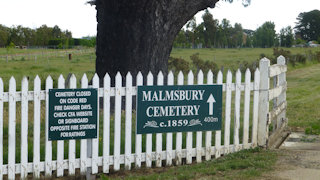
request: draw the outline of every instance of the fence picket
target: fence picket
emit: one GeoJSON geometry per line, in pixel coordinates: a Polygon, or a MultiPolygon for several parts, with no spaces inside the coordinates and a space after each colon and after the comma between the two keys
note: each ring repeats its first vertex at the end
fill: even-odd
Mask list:
{"type": "MultiPolygon", "coordinates": [[[[152,134],[147,134],[146,137],[146,166],[147,168],[152,166],[152,134]]],[[[153,76],[151,72],[149,72],[147,76],[147,84],[148,86],[152,86],[153,84],[153,76]]]]}
{"type": "MultiPolygon", "coordinates": [[[[0,167],[3,167],[3,100],[4,102],[3,91],[4,91],[3,82],[2,78],[0,78],[0,167]]],[[[0,168],[0,180],[4,179],[3,178],[3,168],[0,168]]]]}
{"type": "Polygon", "coordinates": [[[131,157],[131,150],[132,144],[131,140],[132,124],[132,76],[129,71],[126,76],[126,91],[125,112],[126,116],[125,117],[125,168],[126,170],[130,170],[131,168],[131,160],[130,155],[131,157]]]}
{"type": "MultiPolygon", "coordinates": [[[[142,146],[142,135],[140,134],[136,134],[135,143],[135,166],[136,168],[140,168],[141,166],[141,158],[142,148],[141,150],[142,146]]],[[[143,77],[141,72],[140,72],[137,74],[136,81],[137,86],[139,86],[143,85],[143,77]]]]}
{"type": "Polygon", "coordinates": [[[50,177],[52,174],[52,141],[49,141],[48,138],[49,114],[49,89],[52,89],[53,87],[53,81],[51,77],[52,76],[48,76],[46,80],[46,100],[45,121],[45,135],[46,133],[45,140],[45,175],[46,177],[50,177]]]}
{"type": "MultiPolygon", "coordinates": [[[[87,171],[87,139],[81,139],[80,142],[80,171],[81,175],[85,175],[87,171]]],[[[86,74],[84,74],[81,79],[81,88],[88,88],[88,79],[86,74]]]]}
{"type": "MultiPolygon", "coordinates": [[[[182,132],[177,132],[176,135],[176,165],[181,165],[182,163],[182,132]]],[[[183,85],[184,83],[184,76],[181,70],[178,75],[178,77],[177,84],[179,85],[183,85]]]]}
{"type": "Polygon", "coordinates": [[[245,149],[249,148],[248,140],[249,138],[249,122],[250,104],[250,87],[251,73],[249,69],[247,69],[245,75],[245,88],[244,105],[244,116],[243,133],[243,145],[245,149]]]}
{"type": "MultiPolygon", "coordinates": [[[[172,164],[172,133],[167,133],[166,136],[166,164],[167,166],[171,166],[172,164]]],[[[172,71],[170,71],[168,75],[167,83],[169,86],[174,84],[174,76],[172,71]]]]}
{"type": "MultiPolygon", "coordinates": [[[[206,149],[205,156],[206,161],[210,160],[211,158],[212,152],[211,147],[212,135],[212,131],[206,131],[205,141],[205,145],[206,149]]],[[[209,72],[207,74],[207,83],[208,85],[212,85],[213,83],[213,74],[211,70],[209,70],[209,72]]]]}
{"type": "MultiPolygon", "coordinates": [[[[28,79],[25,77],[23,77],[21,85],[21,174],[20,172],[21,179],[26,179],[28,174],[27,166],[28,160],[28,79]]],[[[1,115],[1,110],[0,113],[1,115]]]]}
{"type": "MultiPolygon", "coordinates": [[[[187,132],[186,139],[186,149],[187,153],[186,158],[186,162],[187,164],[191,164],[192,162],[192,149],[193,141],[192,132],[187,132]]],[[[194,76],[192,71],[190,70],[188,74],[188,85],[193,85],[194,81],[194,76]]]]}
{"type": "MultiPolygon", "coordinates": [[[[162,133],[156,133],[156,167],[161,167],[162,163],[161,152],[162,154],[162,133]]],[[[164,82],[163,72],[162,74],[161,70],[158,74],[157,79],[157,85],[159,86],[163,86],[164,82]]]]}
{"type": "MultiPolygon", "coordinates": [[[[200,163],[202,160],[202,131],[197,131],[196,134],[196,159],[197,163],[200,163]]],[[[198,73],[197,77],[197,81],[198,85],[202,85],[203,83],[203,73],[201,69],[198,73]]]]}
{"type": "Polygon", "coordinates": [[[240,145],[239,138],[240,120],[240,107],[241,89],[241,73],[239,69],[238,69],[236,73],[236,84],[235,99],[235,103],[234,120],[234,148],[235,152],[239,151],[240,150],[239,143],[240,145]]]}
{"type": "Polygon", "coordinates": [[[104,82],[103,109],[103,153],[103,173],[109,173],[109,167],[110,161],[109,163],[110,149],[110,91],[111,79],[108,73],[107,73],[104,78],[104,82]]]}
{"type": "MultiPolygon", "coordinates": [[[[64,170],[63,164],[64,158],[64,141],[62,140],[58,140],[57,143],[57,177],[59,177],[63,176],[64,170]]],[[[61,74],[58,79],[58,88],[60,89],[64,89],[65,87],[65,80],[61,74]]]]}
{"type": "MultiPolygon", "coordinates": [[[[75,155],[76,151],[75,153],[76,141],[74,140],[69,140],[69,150],[68,154],[69,166],[68,171],[71,176],[75,175],[75,155]]],[[[76,76],[73,73],[70,78],[70,82],[69,86],[71,89],[75,89],[77,86],[76,76]]]]}
{"type": "Polygon", "coordinates": [[[38,74],[34,80],[34,122],[33,127],[34,125],[33,132],[34,133],[33,140],[33,172],[34,178],[40,178],[40,112],[41,108],[40,107],[40,95],[41,85],[41,81],[38,74]]]}
{"type": "MultiPolygon", "coordinates": [[[[219,158],[221,155],[221,130],[217,130],[215,133],[215,158],[219,158]]],[[[222,85],[223,83],[223,75],[221,71],[219,71],[217,75],[217,83],[218,85],[222,85]]]]}
{"type": "MultiPolygon", "coordinates": [[[[99,147],[99,104],[98,102],[97,109],[97,138],[92,139],[92,174],[97,174],[98,172],[98,165],[99,147]]],[[[97,88],[98,90],[98,95],[99,93],[99,78],[97,74],[95,74],[92,80],[92,82],[93,88],[97,88]]]]}
{"type": "Polygon", "coordinates": [[[116,76],[115,86],[116,90],[115,101],[115,110],[114,129],[114,170],[116,171],[120,170],[120,155],[121,137],[121,97],[122,77],[120,73],[118,72],[116,76]]]}
{"type": "Polygon", "coordinates": [[[260,77],[260,72],[258,68],[255,70],[254,77],[254,89],[253,106],[253,115],[252,132],[252,147],[256,147],[257,145],[257,141],[258,119],[258,115],[259,107],[258,107],[260,103],[259,102],[259,95],[260,77]]]}
{"type": "Polygon", "coordinates": [[[14,78],[12,77],[11,76],[9,83],[9,119],[8,127],[9,125],[8,134],[8,179],[14,179],[15,177],[15,164],[16,136],[16,101],[15,97],[16,89],[16,82],[14,78]]]}
{"type": "Polygon", "coordinates": [[[225,116],[225,120],[224,137],[224,154],[228,154],[230,150],[229,151],[230,139],[230,130],[231,112],[231,99],[232,93],[231,95],[232,81],[232,74],[230,70],[229,69],[227,73],[226,88],[226,93],[225,116]]]}

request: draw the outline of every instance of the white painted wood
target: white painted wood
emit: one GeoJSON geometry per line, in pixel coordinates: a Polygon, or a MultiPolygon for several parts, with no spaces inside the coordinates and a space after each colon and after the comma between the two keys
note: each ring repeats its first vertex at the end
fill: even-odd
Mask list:
{"type": "Polygon", "coordinates": [[[16,89],[16,82],[14,78],[12,77],[11,76],[9,83],[9,110],[8,129],[8,179],[15,179],[15,160],[16,142],[16,101],[15,97],[16,89]]]}
{"type": "Polygon", "coordinates": [[[46,80],[46,99],[45,120],[45,158],[45,176],[48,177],[52,176],[52,141],[50,141],[48,140],[49,136],[48,137],[49,128],[48,130],[49,122],[49,89],[52,89],[53,87],[53,81],[51,77],[52,76],[48,76],[46,80]]]}
{"type": "MultiPolygon", "coordinates": [[[[192,162],[192,149],[193,141],[192,132],[187,132],[186,139],[186,149],[187,153],[186,158],[186,162],[187,164],[191,164],[192,162]]],[[[188,85],[193,85],[194,81],[194,76],[192,71],[190,70],[188,74],[188,85]]]]}
{"type": "Polygon", "coordinates": [[[250,89],[251,73],[249,69],[247,69],[245,73],[245,84],[244,101],[244,115],[243,132],[243,140],[242,144],[243,144],[245,149],[248,149],[249,147],[249,122],[250,104],[250,89]]]}
{"type": "MultiPolygon", "coordinates": [[[[202,131],[198,131],[197,133],[196,131],[196,150],[197,148],[196,159],[197,163],[200,163],[202,160],[202,131]]],[[[202,85],[203,83],[203,76],[204,76],[202,71],[201,69],[198,73],[197,77],[197,81],[198,85],[202,85]]]]}
{"type": "MultiPolygon", "coordinates": [[[[146,167],[149,168],[152,166],[152,134],[147,134],[146,137],[146,167]]],[[[149,72],[147,76],[147,84],[148,86],[152,86],[153,84],[153,76],[151,72],[149,72]]]]}
{"type": "MultiPolygon", "coordinates": [[[[212,137],[212,131],[206,131],[205,142],[206,151],[205,152],[205,157],[206,161],[210,160],[211,159],[212,151],[211,145],[212,137]]],[[[207,83],[208,85],[212,85],[213,83],[213,74],[211,70],[209,70],[209,72],[207,74],[207,83]]]]}
{"type": "Polygon", "coordinates": [[[231,92],[232,74],[230,70],[228,70],[226,79],[226,96],[225,119],[224,137],[224,154],[229,154],[230,136],[230,131],[231,113],[231,99],[232,95],[231,92]]]}
{"type": "MultiPolygon", "coordinates": [[[[28,81],[27,77],[23,77],[21,85],[21,145],[20,143],[21,151],[21,171],[20,175],[21,179],[26,179],[28,174],[27,168],[28,162],[28,81]]],[[[2,114],[0,109],[0,116],[2,114]]],[[[1,155],[2,153],[2,152],[0,153],[1,155]]],[[[0,92],[1,94],[1,89],[0,92]]],[[[1,101],[0,103],[1,105],[1,101]]],[[[0,120],[1,122],[1,118],[0,120]]]]}
{"type": "Polygon", "coordinates": [[[236,73],[236,84],[235,99],[235,103],[234,120],[234,147],[235,152],[239,151],[240,150],[239,143],[240,145],[239,139],[240,121],[240,108],[241,90],[240,88],[241,84],[241,73],[239,69],[238,69],[236,73]]]}
{"type": "Polygon", "coordinates": [[[126,116],[125,117],[125,168],[126,170],[130,170],[131,168],[131,162],[130,158],[131,154],[131,147],[132,145],[131,141],[132,125],[132,76],[129,71],[126,76],[126,91],[125,112],[126,116]]]}
{"type": "Polygon", "coordinates": [[[114,170],[116,171],[120,170],[120,161],[119,163],[120,158],[121,140],[121,93],[122,81],[122,77],[120,73],[118,72],[116,76],[116,81],[115,85],[116,89],[115,104],[115,113],[114,132],[114,170]]]}
{"type": "Polygon", "coordinates": [[[260,79],[260,72],[258,68],[255,70],[254,77],[254,89],[253,106],[253,114],[252,131],[252,147],[256,147],[257,146],[257,142],[258,122],[258,117],[259,101],[259,97],[260,79]]]}
{"type": "MultiPolygon", "coordinates": [[[[221,155],[221,130],[217,130],[215,133],[215,158],[219,158],[221,155]]],[[[221,71],[219,71],[217,75],[217,83],[218,85],[222,85],[223,83],[223,75],[221,71]]]]}
{"type": "MultiPolygon", "coordinates": [[[[173,157],[172,152],[172,133],[167,133],[166,136],[166,164],[167,166],[171,166],[172,164],[172,155],[173,157]]],[[[172,71],[170,71],[168,75],[168,83],[167,81],[168,86],[173,85],[174,85],[174,76],[172,71]]]]}
{"type": "MultiPolygon", "coordinates": [[[[281,74],[286,72],[287,70],[287,66],[285,64],[281,63],[282,64],[276,63],[278,64],[271,65],[269,69],[269,77],[272,77],[277,76],[281,74]]],[[[284,59],[284,57],[279,56],[280,59],[284,59]]]]}
{"type": "Polygon", "coordinates": [[[278,97],[282,94],[287,90],[287,83],[285,82],[283,82],[283,85],[275,87],[275,88],[269,90],[269,98],[268,96],[269,101],[274,99],[278,97]]]}
{"type": "Polygon", "coordinates": [[[273,109],[273,110],[269,112],[269,117],[270,119],[274,119],[278,117],[276,116],[279,116],[285,109],[286,111],[287,106],[287,102],[285,101],[279,105],[273,109]]]}
{"type": "MultiPolygon", "coordinates": [[[[97,174],[98,172],[98,165],[99,147],[99,102],[98,100],[97,111],[97,138],[92,139],[92,174],[97,174]]],[[[97,74],[95,74],[92,80],[93,89],[94,88],[99,90],[99,78],[97,74]]],[[[99,92],[98,93],[99,95],[99,92]]]]}
{"type": "MultiPolygon", "coordinates": [[[[2,78],[0,78],[0,154],[3,154],[3,100],[4,102],[3,91],[4,91],[3,82],[2,78]]],[[[0,168],[0,180],[4,179],[3,178],[3,168],[0,168]]],[[[0,156],[0,167],[3,167],[3,156],[0,156]]]]}
{"type": "MultiPolygon", "coordinates": [[[[175,153],[176,157],[175,159],[176,161],[176,165],[181,165],[182,163],[182,132],[177,132],[176,135],[176,155],[175,153]]],[[[178,75],[177,84],[179,85],[183,85],[184,83],[184,76],[181,70],[178,75]]]]}
{"type": "Polygon", "coordinates": [[[109,160],[110,152],[110,93],[111,79],[108,73],[107,72],[104,78],[104,82],[103,101],[103,173],[109,173],[109,168],[110,164],[109,160]]]}
{"type": "MultiPolygon", "coordinates": [[[[57,169],[56,167],[57,171],[56,171],[57,173],[57,177],[62,177],[64,172],[63,161],[64,163],[64,141],[62,140],[58,140],[57,143],[57,165],[56,163],[57,169]]],[[[65,80],[61,74],[58,79],[58,88],[60,89],[64,89],[65,87],[65,80]]]]}
{"type": "MultiPolygon", "coordinates": [[[[162,163],[161,152],[162,154],[162,133],[156,133],[156,167],[161,167],[162,163]]],[[[157,80],[157,85],[159,86],[163,86],[164,84],[164,77],[162,72],[161,71],[158,73],[157,80]]]]}
{"type": "Polygon", "coordinates": [[[34,80],[34,115],[33,134],[33,177],[36,178],[40,178],[40,112],[40,105],[41,107],[40,100],[41,81],[40,79],[38,74],[34,80]]]}
{"type": "MultiPolygon", "coordinates": [[[[278,115],[277,120],[277,127],[281,127],[282,124],[286,118],[286,110],[284,107],[284,110],[278,115]]],[[[281,86],[287,86],[286,79],[286,73],[284,72],[280,74],[279,73],[278,80],[278,84],[281,86]]],[[[277,106],[281,106],[281,104],[286,103],[286,91],[283,91],[279,96],[277,99],[277,106]]],[[[286,61],[284,57],[283,56],[279,56],[277,59],[277,64],[282,66],[286,66],[286,61]]]]}
{"type": "MultiPolygon", "coordinates": [[[[87,139],[81,139],[80,142],[80,174],[82,175],[86,175],[87,169],[87,139]]],[[[88,79],[86,74],[84,74],[81,79],[81,88],[88,88],[88,79]]]]}
{"type": "Polygon", "coordinates": [[[268,128],[267,124],[268,120],[267,115],[269,111],[269,86],[270,82],[269,77],[269,71],[270,61],[266,58],[264,58],[260,60],[259,68],[260,70],[260,85],[259,104],[259,109],[258,128],[258,145],[261,146],[265,146],[266,144],[268,133],[268,128]]]}
{"type": "MultiPolygon", "coordinates": [[[[140,134],[136,134],[135,143],[135,166],[136,168],[140,168],[141,166],[141,162],[142,156],[141,158],[142,148],[142,135],[140,134]]],[[[137,74],[136,81],[137,86],[142,86],[143,84],[143,77],[141,72],[140,72],[137,74]]]]}
{"type": "MultiPolygon", "coordinates": [[[[76,141],[74,140],[69,140],[69,145],[68,158],[69,162],[68,165],[68,169],[69,175],[73,176],[74,174],[75,176],[75,162],[76,148],[75,150],[76,146],[76,141]]],[[[77,86],[77,82],[76,77],[73,73],[70,78],[70,81],[69,86],[71,89],[75,89],[77,86]]]]}

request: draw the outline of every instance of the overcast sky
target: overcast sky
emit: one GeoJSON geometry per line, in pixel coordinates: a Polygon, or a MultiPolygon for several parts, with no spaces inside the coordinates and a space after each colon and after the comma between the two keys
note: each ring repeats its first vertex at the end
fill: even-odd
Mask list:
{"type": "MultiPolygon", "coordinates": [[[[68,29],[72,32],[73,36],[78,38],[90,35],[96,35],[96,11],[94,6],[84,4],[89,0],[0,0],[0,24],[10,27],[14,25],[21,25],[26,27],[35,28],[45,24],[51,27],[57,25],[64,30],[68,29]]],[[[215,19],[219,19],[220,23],[223,18],[229,19],[232,25],[237,22],[242,24],[243,28],[254,30],[268,20],[275,23],[277,32],[282,28],[289,25],[294,26],[296,21],[296,18],[300,12],[307,12],[316,9],[320,9],[320,0],[251,0],[251,5],[247,7],[243,7],[240,0],[234,0],[234,3],[218,2],[215,8],[210,10],[215,19]]],[[[203,12],[197,14],[197,22],[200,23],[203,12]]]]}

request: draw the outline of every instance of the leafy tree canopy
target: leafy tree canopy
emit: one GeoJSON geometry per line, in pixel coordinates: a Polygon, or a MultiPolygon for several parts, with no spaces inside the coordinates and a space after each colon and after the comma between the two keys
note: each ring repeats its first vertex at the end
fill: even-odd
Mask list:
{"type": "Polygon", "coordinates": [[[298,17],[297,18],[298,22],[297,22],[295,27],[296,33],[299,36],[304,40],[309,41],[314,40],[318,40],[320,37],[320,11],[318,10],[312,10],[314,11],[300,13],[298,17]]]}

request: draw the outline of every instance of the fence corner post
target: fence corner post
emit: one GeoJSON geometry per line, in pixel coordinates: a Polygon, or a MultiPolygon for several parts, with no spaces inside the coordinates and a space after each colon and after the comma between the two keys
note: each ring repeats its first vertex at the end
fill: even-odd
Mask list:
{"type": "Polygon", "coordinates": [[[270,83],[269,78],[269,74],[270,60],[266,58],[262,58],[264,59],[261,59],[259,64],[260,74],[260,84],[259,103],[258,130],[258,146],[262,146],[265,147],[267,142],[268,132],[268,123],[269,103],[269,89],[270,83]]]}

